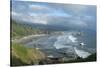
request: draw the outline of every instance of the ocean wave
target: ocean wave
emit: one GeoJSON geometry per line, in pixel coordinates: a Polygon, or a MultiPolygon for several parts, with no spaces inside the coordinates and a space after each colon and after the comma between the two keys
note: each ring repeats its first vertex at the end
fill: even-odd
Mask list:
{"type": "Polygon", "coordinates": [[[59,35],[57,38],[57,39],[54,44],[54,46],[58,49],[66,47],[68,45],[72,46],[73,45],[77,45],[78,44],[77,37],[73,36],[71,33],[65,33],[67,34],[64,33],[63,35],[59,35]]]}
{"type": "Polygon", "coordinates": [[[82,58],[86,58],[90,55],[92,54],[84,50],[76,48],[75,46],[74,49],[77,55],[82,58]]]}
{"type": "MultiPolygon", "coordinates": [[[[68,33],[67,31],[67,33],[63,33],[63,35],[59,35],[57,38],[57,39],[54,44],[55,48],[58,49],[66,48],[69,49],[73,49],[74,52],[72,53],[76,53],[76,55],[82,58],[85,58],[92,54],[93,53],[89,51],[92,49],[87,48],[89,49],[87,49],[83,46],[88,45],[83,42],[78,41],[78,37],[75,36],[76,33],[77,35],[76,31],[75,33],[73,32],[68,33]],[[72,34],[74,33],[74,35],[72,34]],[[69,46],[70,46],[70,47],[69,48],[69,46]]],[[[68,52],[68,51],[69,50],[65,51],[68,52]]]]}

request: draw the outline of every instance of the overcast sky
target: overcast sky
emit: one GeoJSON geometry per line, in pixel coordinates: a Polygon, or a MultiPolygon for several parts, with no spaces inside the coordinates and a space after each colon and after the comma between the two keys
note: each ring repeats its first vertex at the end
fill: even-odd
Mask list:
{"type": "Polygon", "coordinates": [[[88,28],[95,29],[96,23],[96,6],[94,5],[82,5],[70,4],[66,4],[50,3],[37,2],[25,1],[15,1],[13,0],[12,3],[12,8],[11,15],[12,13],[12,18],[15,19],[27,22],[36,23],[43,24],[47,25],[45,24],[54,25],[63,26],[68,27],[66,26],[79,27],[83,27],[88,28]]]}

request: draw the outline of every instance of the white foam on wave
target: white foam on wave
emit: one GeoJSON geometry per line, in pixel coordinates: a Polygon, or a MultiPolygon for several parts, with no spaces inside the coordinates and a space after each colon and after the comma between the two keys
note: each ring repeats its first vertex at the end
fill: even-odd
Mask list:
{"type": "MultiPolygon", "coordinates": [[[[77,48],[79,44],[78,41],[77,37],[73,36],[74,35],[67,33],[69,34],[64,34],[57,37],[57,41],[55,41],[54,45],[56,49],[65,48],[68,46],[72,46],[67,48],[69,48],[70,50],[72,47],[75,52],[76,54],[77,55],[82,58],[85,58],[89,56],[90,55],[92,54],[88,52],[80,48],[81,49],[77,48]]],[[[81,44],[84,45],[83,41],[81,44]]]]}
{"type": "Polygon", "coordinates": [[[69,40],[67,40],[67,36],[64,35],[61,35],[57,37],[57,41],[55,41],[54,46],[56,47],[56,49],[64,48],[65,47],[65,44],[69,42],[69,40]],[[67,40],[67,41],[66,40],[67,40]]]}
{"type": "Polygon", "coordinates": [[[68,45],[73,46],[71,45],[76,45],[78,41],[77,42],[77,38],[72,35],[68,33],[69,34],[64,34],[57,37],[57,39],[54,44],[54,45],[56,48],[57,49],[64,48],[68,46],[68,45]]]}
{"type": "Polygon", "coordinates": [[[69,35],[68,38],[73,42],[77,42],[77,38],[71,35],[69,35]]]}
{"type": "Polygon", "coordinates": [[[75,46],[74,49],[77,55],[82,58],[86,58],[90,55],[92,54],[90,53],[85,51],[77,48],[75,46]]]}

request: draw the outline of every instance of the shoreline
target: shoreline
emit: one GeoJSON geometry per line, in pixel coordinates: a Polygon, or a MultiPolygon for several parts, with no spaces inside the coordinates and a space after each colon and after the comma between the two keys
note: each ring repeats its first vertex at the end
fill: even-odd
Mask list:
{"type": "Polygon", "coordinates": [[[19,43],[23,41],[31,40],[33,38],[42,36],[46,36],[48,34],[37,34],[35,35],[30,35],[22,37],[22,38],[11,40],[13,42],[19,43]]]}

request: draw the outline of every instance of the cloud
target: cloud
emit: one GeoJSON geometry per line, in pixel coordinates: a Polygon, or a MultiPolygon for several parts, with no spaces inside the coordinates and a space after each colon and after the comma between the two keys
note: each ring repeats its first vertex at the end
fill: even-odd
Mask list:
{"type": "Polygon", "coordinates": [[[42,10],[45,9],[47,10],[50,9],[45,6],[43,6],[31,4],[30,6],[29,4],[29,8],[33,9],[34,10],[42,10]]]}
{"type": "Polygon", "coordinates": [[[73,16],[69,21],[71,25],[79,26],[86,27],[87,25],[87,23],[81,19],[84,19],[79,16],[77,17],[73,16]]]}
{"type": "Polygon", "coordinates": [[[85,28],[89,26],[93,26],[95,25],[95,21],[96,19],[94,15],[95,15],[95,8],[93,8],[87,5],[83,5],[71,4],[59,4],[55,3],[57,4],[52,3],[54,4],[50,3],[42,3],[32,2],[32,3],[25,1],[27,2],[17,2],[17,4],[15,3],[14,5],[16,6],[13,6],[14,10],[12,11],[12,15],[18,19],[26,22],[38,23],[39,24],[46,24],[58,26],[73,27],[73,28],[80,27],[85,27],[85,28]],[[21,8],[21,9],[18,7],[23,6],[25,6],[21,8]],[[20,6],[18,6],[19,4],[20,6]]]}
{"type": "Polygon", "coordinates": [[[47,16],[43,15],[45,16],[41,15],[36,15],[38,14],[34,15],[36,14],[27,14],[29,15],[24,15],[20,17],[22,21],[34,23],[43,24],[47,24],[48,22],[47,16]]]}
{"type": "Polygon", "coordinates": [[[84,6],[82,5],[70,5],[68,6],[69,5],[65,6],[65,9],[69,9],[74,12],[77,13],[83,11],[87,8],[84,4],[84,6]]]}
{"type": "Polygon", "coordinates": [[[81,13],[85,11],[88,7],[87,5],[83,5],[75,4],[56,4],[58,3],[54,4],[56,3],[49,5],[54,7],[52,8],[59,9],[60,8],[61,9],[66,13],[74,15],[81,15],[81,13]]]}
{"type": "Polygon", "coordinates": [[[29,8],[32,10],[31,13],[41,14],[45,15],[45,14],[49,16],[62,16],[71,17],[73,15],[63,12],[63,10],[60,10],[62,9],[58,7],[54,8],[54,6],[50,5],[42,5],[38,4],[40,5],[36,4],[31,4],[30,6],[29,4],[29,8]]]}
{"type": "Polygon", "coordinates": [[[31,12],[40,13],[49,13],[53,11],[50,7],[43,5],[30,4],[29,5],[29,9],[31,12]]]}
{"type": "Polygon", "coordinates": [[[84,21],[83,21],[81,17],[77,17],[73,16],[69,17],[65,16],[54,16],[46,14],[39,14],[31,13],[28,15],[26,15],[25,21],[27,18],[27,21],[29,21],[33,23],[47,24],[52,25],[64,26],[69,27],[69,26],[72,27],[70,26],[75,27],[87,27],[87,23],[84,21]]]}
{"type": "Polygon", "coordinates": [[[48,18],[47,20],[46,16],[43,16],[39,15],[37,16],[30,16],[32,17],[31,22],[35,23],[46,24],[48,23],[48,18]]]}
{"type": "Polygon", "coordinates": [[[80,27],[87,27],[87,23],[80,18],[76,17],[72,16],[74,17],[64,17],[58,16],[60,17],[49,17],[48,21],[49,19],[48,24],[53,25],[62,26],[66,27],[70,27],[74,28],[78,27],[82,28],[80,27]]]}
{"type": "Polygon", "coordinates": [[[12,16],[19,16],[22,15],[16,12],[13,11],[11,12],[12,16]]]}

